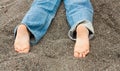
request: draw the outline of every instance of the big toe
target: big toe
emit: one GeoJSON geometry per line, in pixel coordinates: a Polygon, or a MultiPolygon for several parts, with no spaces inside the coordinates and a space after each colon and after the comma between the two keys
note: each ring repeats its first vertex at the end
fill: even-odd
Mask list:
{"type": "Polygon", "coordinates": [[[74,52],[74,57],[78,58],[79,57],[79,53],[78,52],[74,52]]]}

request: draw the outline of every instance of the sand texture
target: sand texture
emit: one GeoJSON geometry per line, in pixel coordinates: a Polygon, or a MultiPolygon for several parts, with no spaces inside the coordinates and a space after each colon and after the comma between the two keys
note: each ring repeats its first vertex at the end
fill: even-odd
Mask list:
{"type": "Polygon", "coordinates": [[[77,59],[73,57],[73,53],[74,41],[70,40],[68,36],[67,36],[69,29],[70,29],[67,21],[66,20],[65,11],[63,2],[62,2],[54,19],[51,24],[47,33],[38,44],[32,47],[30,53],[26,54],[19,54],[14,51],[13,47],[14,39],[14,35],[13,33],[14,27],[20,23],[23,17],[28,10],[32,2],[32,0],[0,0],[0,71],[120,71],[120,0],[91,0],[94,8],[94,19],[93,24],[95,31],[95,36],[93,40],[90,40],[91,45],[90,54],[85,58],[81,59],[77,59]]]}

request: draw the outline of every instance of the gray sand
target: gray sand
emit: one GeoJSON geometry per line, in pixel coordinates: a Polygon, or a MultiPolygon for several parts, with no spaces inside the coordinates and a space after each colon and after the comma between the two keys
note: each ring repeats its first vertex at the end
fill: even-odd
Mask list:
{"type": "Polygon", "coordinates": [[[120,18],[119,20],[120,14],[120,0],[92,0],[93,5],[95,13],[94,15],[94,19],[95,37],[94,39],[90,41],[91,45],[91,51],[89,55],[85,58],[81,59],[77,59],[73,57],[73,53],[74,41],[70,40],[67,35],[69,29],[69,25],[67,23],[65,13],[64,5],[62,2],[55,18],[52,22],[50,27],[47,33],[38,44],[38,45],[32,47],[30,53],[26,54],[19,54],[14,51],[13,46],[14,38],[13,31],[15,26],[19,24],[25,14],[29,8],[32,2],[32,0],[0,0],[0,71],[120,71],[120,22],[120,18]]]}

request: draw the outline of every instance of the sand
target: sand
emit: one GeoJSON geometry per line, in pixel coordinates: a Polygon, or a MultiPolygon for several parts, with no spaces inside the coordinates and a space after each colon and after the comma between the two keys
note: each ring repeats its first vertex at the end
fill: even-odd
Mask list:
{"type": "Polygon", "coordinates": [[[85,58],[81,59],[77,59],[73,57],[73,53],[74,41],[70,40],[67,35],[67,34],[69,30],[70,29],[67,21],[66,20],[65,11],[63,2],[62,2],[56,15],[50,26],[48,31],[46,35],[42,38],[38,44],[32,47],[30,53],[26,54],[20,54],[15,52],[13,48],[14,39],[14,35],[13,33],[14,27],[20,23],[23,17],[29,8],[32,2],[32,0],[0,0],[0,71],[120,71],[120,18],[119,20],[120,14],[120,0],[91,0],[94,8],[94,19],[93,24],[95,31],[95,35],[94,39],[90,40],[91,47],[90,52],[90,54],[85,58]]]}

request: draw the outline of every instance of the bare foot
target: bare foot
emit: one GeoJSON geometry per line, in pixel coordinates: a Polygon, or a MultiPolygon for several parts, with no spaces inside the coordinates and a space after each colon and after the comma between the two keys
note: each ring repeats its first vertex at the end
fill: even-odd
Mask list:
{"type": "Polygon", "coordinates": [[[29,41],[30,41],[29,33],[25,25],[19,25],[17,31],[16,40],[15,38],[14,47],[15,51],[17,51],[19,53],[28,53],[30,49],[30,45],[29,41]]]}
{"type": "Polygon", "coordinates": [[[89,36],[88,38],[89,32],[88,30],[84,25],[80,24],[82,25],[78,25],[77,30],[76,28],[77,36],[76,41],[74,49],[74,56],[77,58],[82,58],[86,56],[89,52],[89,36]]]}

